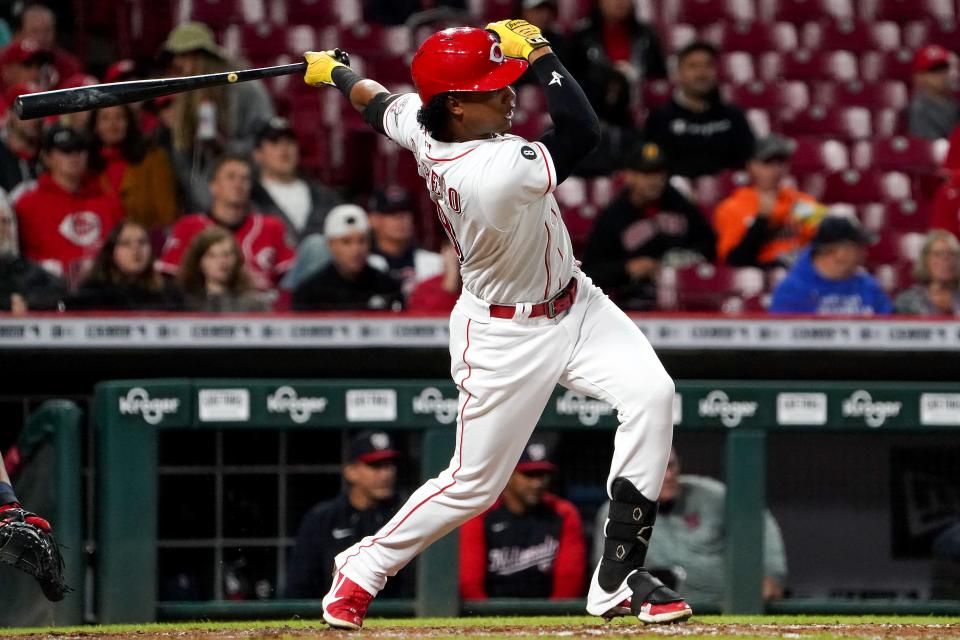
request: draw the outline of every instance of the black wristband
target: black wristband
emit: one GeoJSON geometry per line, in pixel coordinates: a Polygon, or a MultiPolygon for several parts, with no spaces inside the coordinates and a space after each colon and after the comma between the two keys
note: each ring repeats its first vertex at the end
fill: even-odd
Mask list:
{"type": "Polygon", "coordinates": [[[2,505],[19,502],[19,501],[11,485],[4,482],[0,482],[0,505],[2,505]]]}
{"type": "Polygon", "coordinates": [[[350,68],[346,66],[336,66],[331,73],[331,78],[336,86],[347,99],[350,100],[350,94],[355,84],[363,79],[363,78],[350,68]]]}

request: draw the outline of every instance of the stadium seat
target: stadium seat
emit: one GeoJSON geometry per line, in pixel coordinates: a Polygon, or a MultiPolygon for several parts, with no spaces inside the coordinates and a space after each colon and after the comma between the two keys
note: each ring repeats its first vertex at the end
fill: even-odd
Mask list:
{"type": "Polygon", "coordinates": [[[861,17],[870,20],[888,20],[901,23],[911,20],[921,19],[940,20],[953,20],[957,14],[952,0],[859,0],[861,17]]]}
{"type": "Polygon", "coordinates": [[[697,179],[693,187],[695,200],[710,219],[717,205],[731,194],[736,189],[749,183],[749,177],[745,171],[727,171],[709,176],[703,176],[697,179]]]}
{"type": "Polygon", "coordinates": [[[764,109],[776,112],[787,110],[793,111],[806,109],[810,105],[810,100],[808,87],[805,83],[792,81],[786,82],[765,83],[760,81],[754,81],[749,83],[740,85],[724,85],[723,91],[729,101],[745,109],[764,109]]]}
{"type": "Polygon", "coordinates": [[[359,0],[265,0],[267,4],[267,14],[280,24],[308,24],[319,28],[324,25],[337,24],[348,24],[360,21],[362,17],[362,11],[359,0]]]}
{"type": "Polygon", "coordinates": [[[818,105],[804,111],[781,113],[782,118],[780,122],[783,133],[792,136],[817,136],[825,138],[843,138],[847,140],[858,140],[870,137],[872,129],[872,124],[869,111],[862,107],[836,108],[829,108],[818,105]]]}
{"type": "Polygon", "coordinates": [[[814,50],[828,50],[845,49],[853,51],[876,50],[897,50],[901,45],[901,32],[898,24],[890,21],[868,22],[849,19],[826,20],[804,24],[802,31],[801,43],[804,48],[814,50]]]}
{"type": "Polygon", "coordinates": [[[515,3],[511,0],[470,0],[466,3],[469,12],[473,15],[477,16],[483,23],[513,18],[517,18],[515,3]]]}
{"type": "Polygon", "coordinates": [[[697,28],[692,25],[682,24],[674,24],[666,26],[666,32],[665,45],[669,51],[677,51],[698,38],[697,28]]]}
{"type": "Polygon", "coordinates": [[[403,27],[389,28],[374,24],[361,23],[347,26],[334,25],[319,30],[318,37],[320,42],[334,42],[352,55],[357,54],[373,57],[380,55],[398,55],[403,54],[411,50],[412,46],[409,35],[409,30],[403,27]]]}
{"type": "Polygon", "coordinates": [[[856,79],[858,74],[857,57],[849,51],[825,51],[801,49],[783,54],[771,52],[762,55],[760,62],[760,78],[770,82],[785,79],[810,82],[816,80],[851,81],[856,79]]]}
{"type": "Polygon", "coordinates": [[[859,171],[851,169],[846,171],[832,173],[825,176],[821,200],[829,204],[843,202],[859,205],[880,201],[885,202],[894,202],[898,200],[907,200],[912,198],[910,179],[905,174],[897,172],[859,171]]]}
{"type": "Polygon", "coordinates": [[[883,171],[901,171],[911,174],[927,174],[936,172],[942,159],[942,152],[937,152],[937,142],[925,139],[913,137],[898,136],[891,138],[881,138],[858,142],[853,149],[853,167],[860,169],[873,168],[883,171]]]}
{"type": "Polygon", "coordinates": [[[745,51],[754,55],[773,50],[784,52],[793,50],[798,47],[798,40],[797,29],[792,23],[782,22],[771,24],[755,21],[753,22],[720,22],[705,28],[701,34],[705,39],[715,44],[723,51],[736,50],[745,51]]]}
{"type": "Polygon", "coordinates": [[[955,20],[915,20],[906,24],[903,29],[903,43],[905,47],[915,50],[927,44],[936,44],[960,54],[960,27],[955,20]]]}
{"type": "Polygon", "coordinates": [[[588,198],[590,203],[599,209],[604,209],[617,194],[621,185],[614,179],[606,177],[600,177],[589,180],[588,189],[588,198]]]}
{"type": "Polygon", "coordinates": [[[753,268],[735,268],[707,263],[702,263],[683,268],[664,267],[658,278],[658,306],[663,309],[696,312],[741,311],[745,309],[741,304],[744,299],[760,296],[764,289],[764,274],[762,270],[753,268]]]}
{"type": "MultiPolygon", "coordinates": [[[[176,23],[179,24],[190,21],[202,22],[216,28],[229,24],[246,22],[245,9],[246,3],[242,0],[188,0],[179,4],[178,10],[175,15],[176,23]]],[[[256,8],[260,2],[253,2],[249,3],[256,8]]]]}
{"type": "Polygon", "coordinates": [[[748,109],[746,112],[746,118],[755,136],[760,137],[764,137],[770,134],[772,130],[772,123],[773,119],[768,111],[764,109],[748,109]]]}
{"type": "Polygon", "coordinates": [[[796,149],[791,161],[791,169],[798,174],[803,174],[826,171],[830,172],[843,171],[849,167],[848,150],[846,145],[836,140],[823,140],[818,138],[804,137],[795,138],[796,149]]]}
{"type": "Polygon", "coordinates": [[[906,129],[905,113],[895,109],[878,109],[873,112],[873,127],[874,135],[878,137],[893,137],[905,133],[906,129]]]}
{"type": "Polygon", "coordinates": [[[700,27],[710,24],[723,21],[752,21],[756,15],[754,0],[663,0],[663,11],[661,18],[665,24],[687,23],[700,27]]]}
{"type": "Polygon", "coordinates": [[[748,53],[740,51],[735,51],[731,52],[726,52],[721,54],[719,64],[719,73],[721,82],[726,82],[734,84],[745,84],[756,80],[756,75],[752,56],[748,53]]]}
{"type": "Polygon", "coordinates": [[[653,109],[664,104],[669,100],[671,93],[671,87],[668,81],[664,80],[654,80],[642,83],[643,101],[643,105],[648,109],[653,109]]]}
{"type": "Polygon", "coordinates": [[[851,0],[760,0],[760,15],[764,21],[784,21],[799,24],[820,20],[827,16],[833,18],[852,18],[854,14],[851,0]]]}
{"type": "Polygon", "coordinates": [[[271,59],[281,52],[291,52],[288,43],[288,31],[283,27],[272,25],[266,22],[261,22],[257,24],[246,24],[239,28],[239,50],[245,58],[250,60],[257,65],[265,65],[271,59]]]}
{"type": "Polygon", "coordinates": [[[898,81],[882,81],[866,83],[857,80],[841,83],[822,82],[816,85],[814,96],[814,103],[825,105],[843,107],[866,107],[872,110],[879,109],[892,109],[900,111],[906,108],[909,100],[909,92],[905,83],[898,81]]]}
{"type": "Polygon", "coordinates": [[[882,80],[898,80],[908,84],[912,82],[913,70],[913,52],[905,47],[894,51],[873,51],[862,53],[860,68],[862,82],[874,82],[882,80]]]}

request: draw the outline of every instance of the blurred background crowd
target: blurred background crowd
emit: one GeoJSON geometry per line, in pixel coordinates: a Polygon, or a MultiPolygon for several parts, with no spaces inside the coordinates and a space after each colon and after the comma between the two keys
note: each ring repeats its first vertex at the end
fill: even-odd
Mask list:
{"type": "MultiPolygon", "coordinates": [[[[586,273],[625,309],[776,313],[960,315],[960,113],[956,84],[959,4],[954,0],[184,0],[170,2],[78,0],[72,3],[11,2],[0,11],[0,97],[0,308],[14,312],[83,310],[244,312],[320,310],[449,311],[460,290],[457,258],[445,245],[413,158],[370,130],[338,92],[307,87],[297,75],[192,92],[161,99],[42,120],[19,121],[12,108],[16,96],[46,89],[295,62],[305,50],[341,47],[350,53],[354,68],[397,92],[410,91],[409,59],[420,42],[438,28],[520,16],[542,27],[564,64],[578,78],[604,125],[601,145],[555,193],[586,273]]],[[[550,124],[543,96],[533,77],[519,80],[513,133],[534,139],[550,124]]]]}

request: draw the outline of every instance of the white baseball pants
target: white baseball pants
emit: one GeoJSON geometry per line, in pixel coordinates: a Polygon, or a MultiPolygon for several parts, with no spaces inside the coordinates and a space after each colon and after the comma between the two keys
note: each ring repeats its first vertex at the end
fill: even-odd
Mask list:
{"type": "MultiPolygon", "coordinates": [[[[336,568],[373,595],[383,588],[387,581],[431,543],[491,506],[506,484],[556,385],[609,402],[617,411],[619,421],[607,489],[616,477],[629,478],[647,499],[657,500],[671,447],[674,385],[640,329],[578,270],[579,290],[572,308],[556,318],[524,318],[530,307],[522,304],[513,320],[491,319],[487,304],[464,291],[450,317],[451,374],[459,389],[459,410],[455,451],[448,468],[419,488],[382,529],[336,556],[336,568]]],[[[606,594],[596,583],[596,571],[590,591],[590,609],[598,609],[625,594],[606,594]]]]}

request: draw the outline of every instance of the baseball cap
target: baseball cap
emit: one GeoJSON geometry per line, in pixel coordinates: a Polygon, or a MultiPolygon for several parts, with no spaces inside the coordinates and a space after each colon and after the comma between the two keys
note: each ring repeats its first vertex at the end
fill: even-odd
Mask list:
{"type": "Polygon", "coordinates": [[[822,219],[810,244],[815,247],[840,242],[852,241],[861,244],[871,244],[875,238],[863,229],[858,220],[850,216],[831,215],[822,219]]]}
{"type": "Polygon", "coordinates": [[[552,461],[554,451],[555,439],[546,435],[534,434],[527,443],[516,466],[516,471],[523,473],[544,472],[554,473],[557,469],[557,465],[552,461]]]}
{"type": "Polygon", "coordinates": [[[258,129],[255,136],[255,143],[258,147],[264,140],[276,141],[285,138],[297,140],[296,135],[291,125],[287,119],[282,117],[272,117],[265,121],[258,129]]]}
{"type": "Polygon", "coordinates": [[[666,171],[666,160],[662,149],[658,144],[651,142],[646,142],[640,144],[627,154],[623,168],[630,170],[647,173],[652,173],[666,171]]]}
{"type": "Polygon", "coordinates": [[[183,54],[198,51],[202,51],[222,60],[226,60],[226,56],[221,48],[216,44],[212,30],[205,24],[198,22],[189,22],[176,27],[169,35],[163,46],[163,51],[172,55],[183,54]]]}
{"type": "Polygon", "coordinates": [[[40,48],[38,44],[29,39],[15,39],[8,44],[0,53],[0,65],[4,65],[16,63],[23,64],[31,62],[41,63],[52,61],[52,54],[48,51],[40,48]]]}
{"type": "Polygon", "coordinates": [[[413,199],[411,194],[407,189],[397,186],[393,186],[383,189],[377,189],[373,194],[370,200],[369,210],[381,213],[390,213],[406,211],[411,211],[413,207],[413,199]]]}
{"type": "Polygon", "coordinates": [[[925,72],[949,66],[950,60],[950,54],[943,46],[933,44],[924,46],[917,50],[914,59],[914,71],[918,73],[925,72]]]}
{"type": "Polygon", "coordinates": [[[395,460],[401,456],[400,451],[396,450],[388,433],[383,431],[364,431],[354,436],[350,441],[348,455],[348,462],[359,462],[367,464],[395,460]]]}
{"type": "Polygon", "coordinates": [[[366,213],[361,207],[351,204],[342,204],[333,208],[328,212],[324,222],[324,235],[328,238],[339,238],[355,232],[366,233],[369,229],[369,223],[366,213]]]}
{"type": "Polygon", "coordinates": [[[755,147],[753,159],[762,162],[767,162],[774,159],[778,159],[787,160],[792,156],[795,150],[796,146],[795,142],[789,138],[776,134],[771,134],[758,140],[755,147]]]}
{"type": "Polygon", "coordinates": [[[71,152],[88,150],[89,146],[89,138],[83,133],[67,126],[58,124],[50,128],[45,134],[42,147],[45,152],[54,149],[67,153],[71,152]]]}

